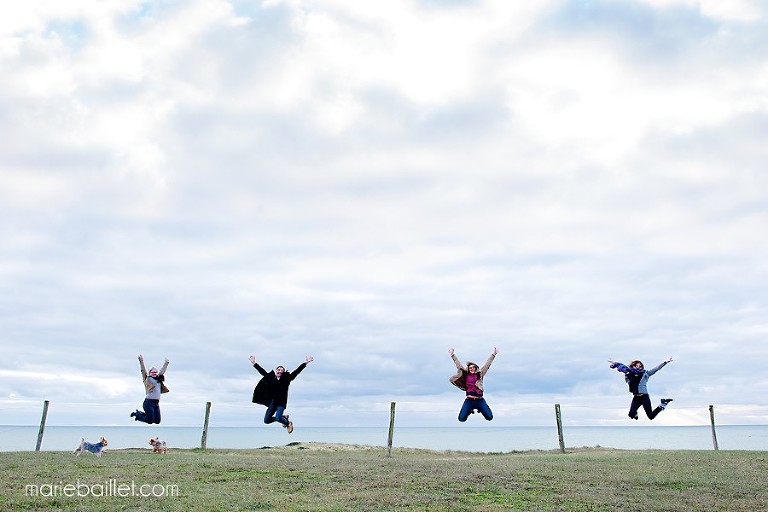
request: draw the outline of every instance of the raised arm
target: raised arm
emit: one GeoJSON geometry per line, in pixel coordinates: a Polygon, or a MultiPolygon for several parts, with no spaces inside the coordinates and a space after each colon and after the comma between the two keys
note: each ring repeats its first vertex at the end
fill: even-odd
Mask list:
{"type": "Polygon", "coordinates": [[[455,354],[454,348],[450,348],[448,352],[452,359],[455,365],[458,370],[464,370],[464,368],[462,364],[458,358],[455,354]]]}
{"type": "Polygon", "coordinates": [[[629,367],[619,362],[609,359],[608,361],[610,364],[610,368],[615,369],[618,371],[626,374],[629,370],[629,367]]]}
{"type": "Polygon", "coordinates": [[[306,366],[314,360],[312,356],[307,356],[306,361],[300,364],[294,371],[290,373],[291,380],[295,379],[302,370],[306,368],[306,366]]]}
{"type": "Polygon", "coordinates": [[[138,358],[140,365],[140,369],[142,376],[143,380],[146,380],[147,376],[148,375],[145,367],[144,360],[143,356],[139,353],[138,358]]]}
{"type": "Polygon", "coordinates": [[[670,357],[651,370],[648,370],[647,372],[649,376],[654,374],[673,360],[671,355],[670,357]]]}
{"type": "Polygon", "coordinates": [[[495,357],[498,353],[498,351],[497,347],[494,347],[492,352],[483,367],[478,371],[483,375],[487,372],[495,358],[495,357]]]}
{"type": "Polygon", "coordinates": [[[256,362],[255,356],[251,355],[249,358],[249,360],[252,364],[255,369],[263,376],[267,376],[268,374],[269,373],[256,362]]]}
{"type": "Polygon", "coordinates": [[[164,364],[160,370],[159,373],[159,375],[164,375],[165,371],[167,370],[169,363],[169,359],[165,357],[164,364]]]}

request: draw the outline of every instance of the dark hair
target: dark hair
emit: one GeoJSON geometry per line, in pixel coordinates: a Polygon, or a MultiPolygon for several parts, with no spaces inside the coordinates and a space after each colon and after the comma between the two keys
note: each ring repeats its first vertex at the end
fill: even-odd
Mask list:
{"type": "Polygon", "coordinates": [[[634,367],[638,364],[644,367],[644,364],[639,360],[633,360],[629,365],[630,367],[634,367]]]}

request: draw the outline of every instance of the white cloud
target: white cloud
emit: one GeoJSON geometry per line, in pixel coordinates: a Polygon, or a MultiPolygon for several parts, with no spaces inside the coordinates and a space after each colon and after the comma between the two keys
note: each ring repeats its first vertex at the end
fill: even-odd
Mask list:
{"type": "Polygon", "coordinates": [[[717,20],[741,22],[749,22],[760,21],[764,19],[765,11],[765,7],[761,2],[753,0],[725,0],[721,1],[715,0],[642,0],[655,8],[674,8],[679,7],[696,9],[703,15],[717,20]]]}
{"type": "Polygon", "coordinates": [[[759,418],[765,381],[743,381],[742,345],[755,360],[764,355],[765,313],[765,189],[765,15],[756,4],[675,2],[578,6],[556,2],[520,5],[503,1],[441,7],[401,1],[376,4],[296,1],[252,3],[201,1],[174,4],[43,2],[0,8],[0,63],[9,75],[0,88],[0,307],[5,366],[0,365],[0,395],[14,402],[50,398],[58,403],[111,402],[103,422],[119,422],[141,399],[134,359],[141,350],[172,359],[173,394],[165,402],[177,421],[209,399],[221,404],[232,424],[242,421],[237,394],[248,393],[254,377],[246,355],[289,367],[311,353],[317,358],[294,390],[295,401],[322,424],[327,391],[352,393],[366,408],[355,421],[367,422],[396,398],[407,409],[433,411],[435,423],[454,420],[460,396],[450,392],[448,346],[475,360],[497,345],[503,350],[488,381],[500,422],[528,421],[515,404],[530,404],[531,418],[549,416],[554,401],[579,405],[578,422],[611,423],[616,411],[590,405],[613,399],[621,417],[626,397],[620,377],[606,368],[607,357],[661,359],[672,353],[677,361],[653,382],[693,408],[663,421],[685,423],[700,417],[700,371],[709,377],[705,395],[745,422],[759,418]],[[52,386],[30,389],[16,383],[50,374],[87,389],[77,357],[104,352],[103,389],[75,397],[52,386]]]}

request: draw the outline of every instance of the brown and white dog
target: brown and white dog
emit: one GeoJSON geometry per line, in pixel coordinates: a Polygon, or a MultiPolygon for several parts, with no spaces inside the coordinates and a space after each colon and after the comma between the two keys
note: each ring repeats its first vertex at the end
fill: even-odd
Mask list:
{"type": "Polygon", "coordinates": [[[82,437],[79,444],[73,452],[77,456],[84,452],[89,452],[101,457],[105,451],[104,449],[108,444],[107,438],[101,437],[99,443],[92,443],[88,442],[82,437]]]}
{"type": "Polygon", "coordinates": [[[157,437],[149,440],[149,444],[153,446],[153,453],[167,454],[167,447],[166,442],[161,440],[157,437]]]}

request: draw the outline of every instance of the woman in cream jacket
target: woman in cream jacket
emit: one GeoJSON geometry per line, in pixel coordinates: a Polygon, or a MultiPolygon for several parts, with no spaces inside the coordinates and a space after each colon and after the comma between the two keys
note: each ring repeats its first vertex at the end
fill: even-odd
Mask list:
{"type": "Polygon", "coordinates": [[[453,348],[449,349],[449,353],[458,371],[450,378],[450,382],[461,389],[466,392],[466,397],[458,416],[459,422],[465,422],[470,415],[476,411],[480,412],[486,420],[491,421],[493,417],[492,411],[486,402],[483,396],[483,379],[486,374],[498,351],[494,346],[493,351],[481,369],[477,364],[468,361],[465,368],[456,355],[453,348]]]}

